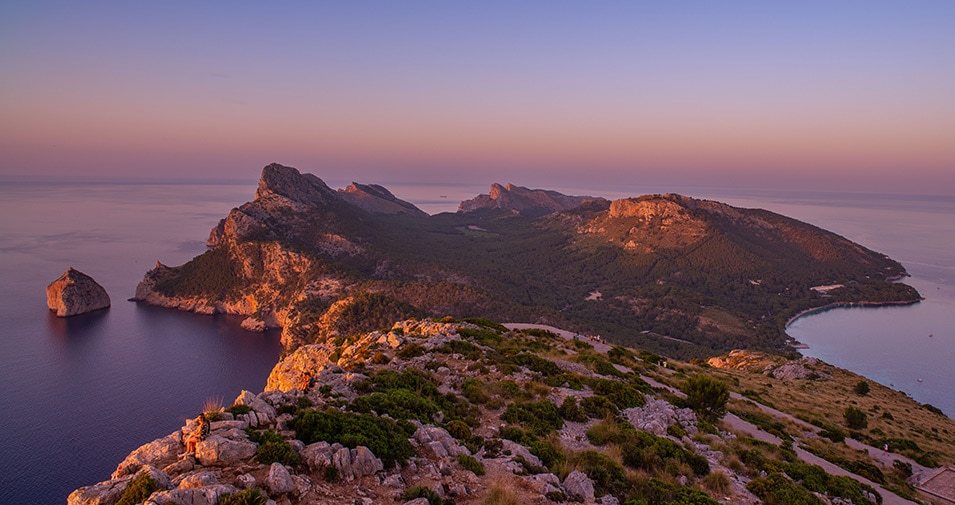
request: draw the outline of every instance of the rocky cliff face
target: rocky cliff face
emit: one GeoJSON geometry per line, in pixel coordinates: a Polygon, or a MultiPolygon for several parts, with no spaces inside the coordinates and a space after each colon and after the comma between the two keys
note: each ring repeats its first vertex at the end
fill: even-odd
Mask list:
{"type": "Polygon", "coordinates": [[[504,185],[493,183],[488,194],[479,195],[473,199],[462,202],[459,207],[459,212],[471,212],[483,209],[502,209],[511,211],[518,214],[539,215],[553,212],[566,211],[587,205],[605,205],[607,201],[603,198],[587,196],[568,196],[555,191],[536,189],[530,189],[510,184],[504,185]]]}
{"type": "Polygon", "coordinates": [[[46,292],[47,304],[50,310],[60,317],[65,317],[83,314],[110,307],[110,299],[105,289],[91,277],[71,267],[57,279],[48,285],[46,292]]]}
{"type": "Polygon", "coordinates": [[[344,200],[353,205],[374,214],[403,214],[420,217],[427,217],[426,213],[410,203],[399,199],[383,186],[360,184],[354,182],[344,189],[338,190],[339,194],[344,200]]]}

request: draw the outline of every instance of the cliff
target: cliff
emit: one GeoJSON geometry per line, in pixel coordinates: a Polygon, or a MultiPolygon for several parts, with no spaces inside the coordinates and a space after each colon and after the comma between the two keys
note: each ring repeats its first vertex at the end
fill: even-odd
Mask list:
{"type": "MultiPolygon", "coordinates": [[[[692,381],[722,387],[706,378],[686,381],[686,375],[699,376],[700,369],[676,361],[660,367],[656,357],[564,332],[559,335],[536,327],[512,330],[488,320],[445,320],[403,320],[386,330],[355,334],[338,342],[303,345],[277,362],[262,393],[242,392],[228,408],[210,408],[211,430],[190,455],[185,453],[184,441],[197,427],[190,418],[181,429],[132,451],[117,467],[110,479],[75,490],[68,499],[69,505],[143,502],[148,505],[212,503],[337,504],[343,503],[384,504],[588,503],[593,504],[649,503],[698,505],[780,503],[784,496],[801,496],[806,504],[849,503],[860,505],[911,503],[878,484],[803,451],[794,453],[763,420],[757,425],[734,414],[723,418],[672,385],[693,391],[692,381]]],[[[743,416],[760,404],[732,401],[727,407],[743,416]]],[[[800,426],[795,441],[819,439],[811,427],[800,426]]],[[[891,481],[908,493],[912,486],[891,481]]]]}
{"type": "Polygon", "coordinates": [[[47,307],[59,317],[69,317],[107,308],[110,306],[110,299],[106,290],[91,277],[71,267],[58,278],[48,285],[46,290],[47,307]]]}
{"type": "Polygon", "coordinates": [[[459,212],[472,212],[482,209],[502,209],[519,214],[532,215],[539,215],[553,212],[566,211],[587,205],[605,205],[607,201],[603,198],[587,196],[569,196],[555,191],[539,189],[531,189],[511,184],[503,185],[494,182],[491,186],[488,194],[482,194],[470,200],[462,202],[459,207],[459,212]]]}
{"type": "Polygon", "coordinates": [[[204,313],[238,314],[248,329],[283,328],[282,340],[288,349],[368,329],[369,320],[382,326],[411,315],[498,316],[559,324],[583,332],[609,335],[619,343],[642,346],[671,356],[704,357],[744,346],[779,353],[789,351],[784,325],[795,313],[833,303],[918,301],[917,291],[894,280],[906,273],[898,262],[828,231],[777,214],[678,195],[650,195],[613,201],[495,184],[489,193],[463,203],[460,212],[429,216],[379,185],[357,184],[335,191],[315,176],[273,163],[264,168],[255,199],[234,209],[209,233],[209,251],[178,267],[158,266],[146,275],[135,296],[143,302],[204,313]],[[811,288],[836,283],[845,287],[825,295],[811,288]]]}

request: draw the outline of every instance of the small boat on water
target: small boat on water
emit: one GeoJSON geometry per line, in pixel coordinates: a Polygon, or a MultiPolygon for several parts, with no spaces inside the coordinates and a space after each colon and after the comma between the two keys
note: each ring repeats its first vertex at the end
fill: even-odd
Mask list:
{"type": "Polygon", "coordinates": [[[920,383],[924,381],[923,380],[922,378],[918,378],[917,381],[918,382],[920,383]]]}

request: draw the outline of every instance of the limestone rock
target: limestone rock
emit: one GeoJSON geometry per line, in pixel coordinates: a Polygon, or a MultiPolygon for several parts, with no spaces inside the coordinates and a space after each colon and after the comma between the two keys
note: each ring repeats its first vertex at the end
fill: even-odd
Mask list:
{"type": "Polygon", "coordinates": [[[178,459],[178,455],[183,448],[178,430],[167,436],[145,444],[131,452],[117,467],[111,476],[114,479],[137,472],[142,466],[147,465],[162,467],[175,463],[178,459]]]}
{"type": "Polygon", "coordinates": [[[223,496],[234,493],[238,490],[232,486],[220,484],[186,489],[180,488],[153,493],[144,503],[144,505],[216,505],[223,496]]]}
{"type": "Polygon", "coordinates": [[[308,445],[301,451],[301,455],[310,469],[316,472],[323,471],[328,467],[334,467],[338,478],[347,481],[374,474],[385,469],[382,461],[373,454],[367,447],[359,446],[353,449],[349,449],[337,443],[331,444],[323,441],[308,445]]]}
{"type": "Polygon", "coordinates": [[[71,267],[57,279],[48,285],[46,290],[47,304],[50,310],[55,312],[58,317],[65,317],[82,314],[110,307],[110,299],[105,289],[91,277],[71,267]]]}
{"type": "Polygon", "coordinates": [[[281,463],[275,462],[270,466],[266,482],[267,487],[272,494],[276,495],[288,493],[295,489],[295,485],[288,470],[281,463]]]}
{"type": "Polygon", "coordinates": [[[567,475],[563,483],[563,487],[565,491],[569,496],[588,503],[594,502],[594,485],[592,480],[585,474],[579,470],[575,470],[567,475]]]}
{"type": "Polygon", "coordinates": [[[677,408],[665,400],[648,397],[645,405],[641,407],[626,409],[622,413],[633,426],[643,431],[649,432],[659,436],[666,436],[667,428],[674,423],[678,424],[689,433],[693,435],[697,431],[695,414],[692,410],[684,408],[677,408]]]}
{"type": "Polygon", "coordinates": [[[422,447],[426,448],[438,458],[442,458],[450,456],[454,457],[461,454],[470,454],[467,448],[462,445],[448,433],[445,429],[431,425],[423,425],[418,427],[413,436],[413,440],[422,447]]]}
{"type": "Polygon", "coordinates": [[[329,364],[329,358],[334,351],[323,344],[313,344],[300,347],[277,363],[271,372],[267,380],[266,391],[275,391],[288,392],[300,389],[307,379],[329,364]]]}
{"type": "Polygon", "coordinates": [[[128,485],[133,476],[128,476],[123,478],[110,480],[87,486],[82,487],[75,490],[67,497],[67,505],[110,505],[116,503],[128,485]]]}
{"type": "Polygon", "coordinates": [[[233,440],[214,434],[201,441],[196,446],[196,458],[203,466],[229,466],[251,458],[255,454],[257,447],[256,443],[246,440],[233,440]]]}

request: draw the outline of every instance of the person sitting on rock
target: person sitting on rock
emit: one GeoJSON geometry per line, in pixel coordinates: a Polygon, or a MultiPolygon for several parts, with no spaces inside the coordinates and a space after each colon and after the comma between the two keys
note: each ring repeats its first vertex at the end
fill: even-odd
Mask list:
{"type": "Polygon", "coordinates": [[[203,440],[210,434],[211,428],[205,413],[201,413],[197,419],[197,426],[193,432],[186,437],[186,452],[182,455],[194,454],[197,446],[198,442],[203,440]]]}
{"type": "Polygon", "coordinates": [[[312,387],[316,384],[316,380],[314,376],[308,373],[303,379],[300,389],[305,392],[306,392],[312,387]]]}

